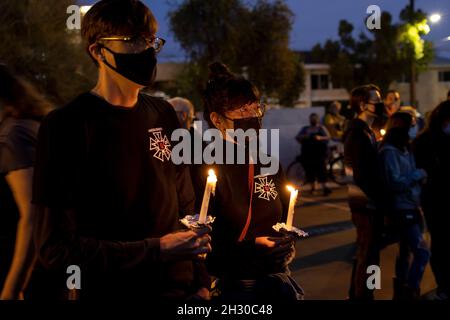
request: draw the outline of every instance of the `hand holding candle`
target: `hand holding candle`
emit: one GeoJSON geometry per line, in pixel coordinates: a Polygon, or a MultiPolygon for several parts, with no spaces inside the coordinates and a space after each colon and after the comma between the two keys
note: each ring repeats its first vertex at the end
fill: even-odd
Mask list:
{"type": "Polygon", "coordinates": [[[293,221],[295,210],[295,206],[297,201],[298,195],[299,190],[292,186],[288,185],[287,188],[290,192],[290,199],[289,203],[287,219],[286,223],[278,223],[272,227],[276,231],[284,234],[290,236],[294,236],[298,239],[307,237],[308,233],[300,229],[293,226],[293,221]]]}
{"type": "Polygon", "coordinates": [[[201,207],[201,210],[199,216],[198,223],[201,224],[205,224],[207,216],[209,204],[209,203],[211,192],[214,196],[217,180],[217,178],[215,174],[214,170],[210,169],[208,172],[208,176],[201,207]]]}

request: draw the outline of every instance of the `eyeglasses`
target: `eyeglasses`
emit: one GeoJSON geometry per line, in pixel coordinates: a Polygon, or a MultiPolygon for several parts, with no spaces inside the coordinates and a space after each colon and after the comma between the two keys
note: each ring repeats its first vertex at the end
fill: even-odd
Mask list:
{"type": "Polygon", "coordinates": [[[157,37],[151,37],[151,38],[143,36],[137,36],[133,37],[125,36],[119,36],[117,37],[103,37],[98,39],[101,41],[122,41],[124,46],[124,50],[128,53],[139,53],[146,50],[151,47],[154,48],[155,52],[158,53],[162,50],[163,47],[166,42],[163,38],[157,37]]]}
{"type": "MultiPolygon", "coordinates": [[[[232,112],[237,111],[241,112],[241,116],[242,118],[253,117],[255,116],[259,118],[265,117],[264,116],[266,109],[266,105],[263,103],[258,103],[255,109],[254,104],[255,103],[253,103],[242,106],[241,108],[232,111],[232,112]]],[[[234,120],[228,117],[224,115],[223,115],[226,119],[230,120],[234,120]]]]}

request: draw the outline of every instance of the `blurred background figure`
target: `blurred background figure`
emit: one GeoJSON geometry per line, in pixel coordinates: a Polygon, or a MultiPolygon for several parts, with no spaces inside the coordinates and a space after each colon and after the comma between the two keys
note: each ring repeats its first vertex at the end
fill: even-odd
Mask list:
{"type": "Polygon", "coordinates": [[[311,185],[311,195],[316,191],[316,182],[321,183],[324,196],[330,195],[331,191],[326,185],[327,177],[327,171],[326,166],[328,143],[330,139],[330,135],[325,127],[319,123],[319,116],[313,112],[310,116],[310,125],[302,128],[296,138],[296,139],[301,145],[301,162],[305,171],[306,178],[306,182],[311,185]]]}
{"type": "Polygon", "coordinates": [[[450,242],[448,235],[448,228],[450,224],[450,203],[448,199],[449,194],[450,170],[450,99],[440,104],[437,108],[432,111],[427,128],[418,137],[414,142],[414,153],[416,158],[417,166],[424,169],[427,173],[428,177],[422,193],[422,206],[431,238],[431,266],[438,286],[437,291],[437,297],[440,299],[448,299],[449,295],[450,281],[450,261],[448,258],[448,250],[450,242]]]}
{"type": "Polygon", "coordinates": [[[174,97],[176,98],[169,99],[168,101],[174,108],[176,112],[182,128],[185,128],[189,130],[191,129],[195,116],[195,112],[193,104],[187,99],[179,97],[174,97]]]}
{"type": "Polygon", "coordinates": [[[409,129],[409,136],[411,140],[411,141],[415,139],[419,133],[423,130],[424,124],[424,119],[423,117],[414,107],[410,106],[402,106],[398,112],[401,113],[406,113],[411,116],[412,122],[411,126],[409,129]]]}
{"type": "Polygon", "coordinates": [[[34,260],[34,252],[32,242],[33,225],[32,186],[33,167],[35,155],[36,139],[40,122],[52,106],[27,82],[17,76],[4,65],[0,65],[0,214],[0,281],[1,299],[10,300],[22,298],[24,289],[34,260]]]}
{"type": "Polygon", "coordinates": [[[413,116],[406,112],[397,112],[390,117],[387,127],[387,132],[382,141],[379,152],[381,172],[383,177],[384,186],[392,198],[388,216],[393,222],[395,233],[399,238],[399,252],[396,262],[394,285],[394,300],[418,300],[420,296],[420,284],[430,255],[427,244],[423,237],[424,222],[420,208],[420,202],[421,184],[425,181],[427,174],[423,169],[417,169],[413,155],[410,149],[410,129],[413,125],[413,116]],[[411,254],[414,259],[410,261],[411,254]]]}
{"type": "Polygon", "coordinates": [[[345,118],[340,115],[341,108],[342,106],[340,102],[334,101],[329,107],[327,112],[324,118],[324,124],[330,135],[331,139],[337,141],[341,141],[343,135],[345,118]]]}
{"type": "Polygon", "coordinates": [[[386,94],[384,101],[385,107],[385,114],[389,117],[391,117],[395,112],[399,111],[399,110],[401,106],[401,99],[400,94],[398,91],[394,90],[388,90],[386,94]]]}
{"type": "Polygon", "coordinates": [[[386,131],[386,126],[388,121],[390,117],[400,109],[401,104],[400,95],[398,91],[394,90],[389,90],[385,95],[383,101],[384,107],[384,111],[382,116],[374,120],[372,127],[372,129],[376,135],[377,141],[381,140],[386,131]]]}
{"type": "Polygon", "coordinates": [[[380,259],[380,247],[383,224],[383,216],[386,205],[386,195],[379,172],[379,160],[375,135],[371,127],[376,119],[382,116],[384,107],[381,97],[380,90],[377,86],[371,84],[354,88],[351,93],[350,100],[351,111],[358,116],[351,120],[344,135],[344,143],[345,171],[351,179],[348,185],[348,202],[351,212],[352,220],[356,230],[356,254],[354,262],[349,293],[349,300],[373,300],[373,290],[369,290],[367,283],[368,278],[367,269],[369,265],[379,265],[380,259]]]}

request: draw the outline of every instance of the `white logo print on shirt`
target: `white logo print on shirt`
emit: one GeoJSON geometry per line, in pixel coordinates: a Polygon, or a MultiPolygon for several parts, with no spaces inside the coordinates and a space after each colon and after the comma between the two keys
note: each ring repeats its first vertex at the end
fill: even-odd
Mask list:
{"type": "Polygon", "coordinates": [[[153,129],[149,129],[148,132],[154,135],[152,136],[154,137],[150,137],[150,151],[154,151],[153,157],[154,157],[163,162],[170,159],[171,153],[171,145],[167,137],[167,136],[162,134],[162,128],[155,128],[153,129]]]}
{"type": "Polygon", "coordinates": [[[269,181],[267,176],[261,177],[262,176],[258,176],[254,178],[258,178],[259,182],[255,182],[255,189],[254,193],[256,194],[259,193],[259,198],[266,199],[264,200],[270,201],[270,197],[274,200],[275,200],[278,194],[276,190],[276,188],[275,184],[272,179],[269,181]]]}

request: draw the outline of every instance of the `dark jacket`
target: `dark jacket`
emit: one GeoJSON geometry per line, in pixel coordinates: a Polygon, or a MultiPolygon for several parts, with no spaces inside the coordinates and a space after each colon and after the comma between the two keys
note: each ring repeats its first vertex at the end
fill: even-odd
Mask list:
{"type": "Polygon", "coordinates": [[[411,152],[407,150],[403,151],[390,144],[384,144],[380,149],[380,162],[382,174],[386,188],[392,194],[393,200],[393,209],[398,210],[414,210],[419,208],[420,202],[420,196],[421,190],[420,181],[425,177],[425,173],[421,170],[417,169],[414,158],[411,152]]]}
{"type": "Polygon", "coordinates": [[[349,124],[348,128],[344,135],[344,159],[347,175],[352,176],[354,181],[348,184],[349,192],[349,202],[350,208],[359,210],[381,208],[384,206],[384,202],[382,188],[382,180],[379,173],[379,169],[376,139],[373,132],[365,122],[359,119],[353,119],[349,124]]]}
{"type": "Polygon", "coordinates": [[[426,183],[423,187],[422,200],[424,207],[431,205],[437,208],[442,212],[449,212],[450,206],[448,199],[448,186],[450,179],[450,137],[441,132],[432,132],[427,130],[416,139],[413,144],[413,150],[418,168],[422,168],[426,171],[428,176],[426,183]]]}
{"type": "Polygon", "coordinates": [[[270,257],[256,250],[254,238],[264,236],[281,236],[271,228],[277,223],[286,221],[287,211],[289,203],[289,193],[286,188],[286,181],[281,166],[278,172],[271,175],[261,175],[261,164],[255,164],[254,176],[249,179],[249,164],[217,164],[212,166],[204,165],[196,167],[197,174],[193,174],[194,187],[197,197],[197,208],[200,209],[203,195],[206,177],[209,168],[214,168],[218,178],[215,195],[210,201],[210,214],[216,218],[211,235],[213,250],[208,256],[207,265],[210,274],[220,278],[247,279],[256,279],[269,274],[285,272],[285,265],[276,265],[270,257]],[[251,221],[245,237],[242,241],[238,241],[249,216],[249,210],[250,198],[252,205],[251,221]],[[249,184],[252,179],[253,192],[250,193],[249,184]]]}

